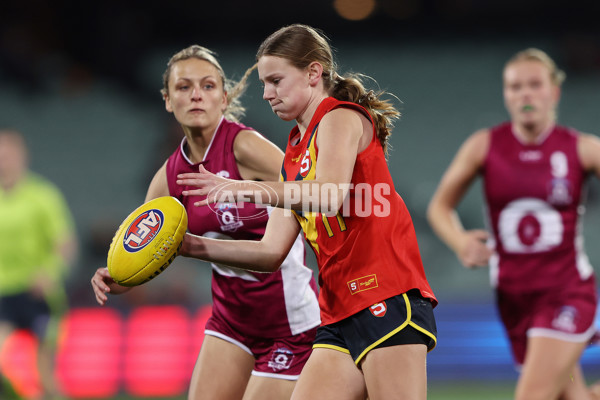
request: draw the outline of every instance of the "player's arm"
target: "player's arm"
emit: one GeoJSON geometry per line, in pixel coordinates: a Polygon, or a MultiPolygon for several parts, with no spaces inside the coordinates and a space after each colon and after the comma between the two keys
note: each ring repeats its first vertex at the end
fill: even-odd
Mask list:
{"type": "MultiPolygon", "coordinates": [[[[97,302],[101,305],[105,305],[108,300],[107,294],[122,294],[132,289],[132,287],[127,287],[117,284],[111,277],[106,267],[97,269],[91,279],[91,283],[95,296],[97,302]]],[[[166,171],[166,161],[161,168],[155,174],[150,184],[146,195],[145,202],[149,201],[156,198],[169,195],[166,171]]]]}
{"type": "Polygon", "coordinates": [[[465,266],[470,267],[486,265],[492,252],[482,243],[489,237],[485,230],[465,230],[456,211],[457,206],[478,174],[482,166],[489,147],[490,136],[489,131],[483,130],[475,133],[466,140],[460,148],[444,174],[429,204],[427,211],[427,218],[432,228],[444,243],[454,251],[465,266]]]}
{"type": "Polygon", "coordinates": [[[146,194],[145,203],[153,199],[161,197],[170,195],[167,178],[166,170],[166,166],[167,162],[165,162],[161,167],[155,174],[150,184],[146,194]]]}
{"type": "Polygon", "coordinates": [[[278,181],[281,167],[283,162],[284,154],[276,145],[254,131],[246,130],[242,130],[236,137],[233,147],[235,157],[239,172],[244,180],[263,181],[278,181]]]}
{"type": "Polygon", "coordinates": [[[358,153],[366,147],[372,138],[372,127],[369,122],[368,130],[363,125],[363,118],[358,111],[346,108],[338,108],[327,113],[320,122],[317,143],[319,154],[316,166],[315,181],[320,184],[333,184],[338,190],[334,193],[319,186],[312,188],[328,195],[326,199],[321,199],[319,206],[321,212],[328,210],[337,212],[342,205],[350,184],[356,160],[358,153]]]}
{"type": "Polygon", "coordinates": [[[199,206],[212,202],[219,201],[219,194],[226,194],[225,199],[235,198],[239,201],[250,201],[258,204],[302,210],[307,206],[306,198],[311,198],[308,210],[318,212],[336,212],[341,207],[351,179],[354,166],[363,134],[363,123],[360,115],[357,111],[341,108],[330,112],[320,121],[317,142],[319,153],[315,179],[310,181],[267,182],[237,181],[229,180],[210,173],[201,166],[199,173],[183,174],[178,176],[177,184],[195,186],[199,189],[184,191],[183,195],[208,195],[207,200],[194,203],[199,206]],[[227,188],[227,193],[214,189],[218,187],[227,188]]]}
{"type": "Polygon", "coordinates": [[[262,272],[275,272],[284,260],[294,243],[300,230],[300,226],[295,218],[289,211],[281,209],[274,209],[270,215],[264,235],[260,241],[246,240],[230,240],[214,239],[193,235],[189,233],[185,235],[180,254],[187,257],[191,257],[253,271],[262,272]]]}
{"type": "Polygon", "coordinates": [[[600,138],[591,134],[582,134],[579,137],[577,145],[578,153],[584,170],[594,173],[600,179],[600,138]]]}

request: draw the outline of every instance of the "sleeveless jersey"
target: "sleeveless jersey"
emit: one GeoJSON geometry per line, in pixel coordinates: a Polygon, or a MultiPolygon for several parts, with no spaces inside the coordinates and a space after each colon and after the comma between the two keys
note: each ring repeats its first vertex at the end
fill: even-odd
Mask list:
{"type": "MultiPolygon", "coordinates": [[[[316,284],[312,270],[304,265],[305,251],[301,236],[299,236],[280,269],[273,273],[255,273],[212,263],[212,312],[219,315],[238,331],[251,336],[272,338],[283,337],[300,333],[319,325],[319,316],[316,284]]],[[[233,204],[222,204],[198,207],[192,204],[204,197],[183,196],[181,191],[194,188],[177,185],[176,180],[179,173],[198,171],[199,163],[194,164],[186,155],[187,142],[185,137],[180,146],[167,160],[167,177],[170,194],[183,202],[188,214],[188,231],[193,234],[222,239],[259,240],[264,233],[269,211],[251,203],[233,204]]],[[[233,147],[234,141],[241,130],[251,129],[241,124],[222,119],[207,150],[202,163],[207,170],[230,179],[242,180],[236,163],[233,147]]]]}
{"type": "Polygon", "coordinates": [[[563,288],[593,277],[593,270],[584,251],[581,218],[584,212],[582,193],[586,176],[577,153],[578,131],[556,125],[538,144],[523,144],[515,135],[508,121],[491,129],[489,151],[485,159],[482,172],[488,217],[494,237],[495,254],[490,265],[491,279],[494,286],[520,291],[530,291],[563,288]]]}
{"type": "MultiPolygon", "coordinates": [[[[319,300],[322,324],[334,323],[386,299],[413,289],[419,289],[424,297],[429,298],[435,306],[437,302],[426,279],[411,217],[402,199],[395,190],[382,147],[373,128],[373,137],[368,147],[357,156],[346,202],[337,215],[311,212],[293,212],[301,225],[306,239],[315,252],[319,271],[319,300]]],[[[315,113],[302,140],[296,144],[292,144],[299,136],[298,126],[292,129],[287,146],[281,180],[287,181],[302,181],[309,182],[314,179],[318,156],[317,139],[319,123],[326,113],[338,107],[345,107],[357,110],[371,118],[364,108],[354,103],[342,102],[330,97],[322,101],[315,113]]]]}

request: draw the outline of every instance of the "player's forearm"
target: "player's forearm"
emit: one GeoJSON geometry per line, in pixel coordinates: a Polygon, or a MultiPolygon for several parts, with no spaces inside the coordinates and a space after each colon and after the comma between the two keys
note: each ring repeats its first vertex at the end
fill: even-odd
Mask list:
{"type": "Polygon", "coordinates": [[[234,267],[259,272],[273,272],[278,269],[282,261],[278,255],[270,253],[261,249],[261,242],[246,240],[229,240],[213,239],[194,235],[187,233],[184,238],[179,254],[183,256],[221,264],[225,264],[234,267]]]}
{"type": "Polygon", "coordinates": [[[440,239],[452,250],[458,254],[460,246],[460,241],[464,232],[464,228],[456,211],[452,209],[435,204],[432,204],[428,209],[427,214],[427,218],[433,230],[440,239]]]}

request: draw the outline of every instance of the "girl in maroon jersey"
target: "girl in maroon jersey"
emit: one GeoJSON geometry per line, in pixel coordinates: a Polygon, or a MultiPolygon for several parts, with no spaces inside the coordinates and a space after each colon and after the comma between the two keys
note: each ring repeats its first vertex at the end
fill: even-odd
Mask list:
{"type": "MultiPolygon", "coordinates": [[[[315,281],[312,270],[304,265],[304,249],[301,237],[297,237],[288,256],[279,259],[280,269],[272,274],[253,273],[213,264],[212,293],[212,314],[206,325],[205,336],[191,380],[188,399],[259,400],[269,399],[276,400],[289,399],[296,381],[311,351],[316,329],[320,322],[315,281]]],[[[146,201],[157,197],[171,195],[181,200],[188,212],[188,230],[193,234],[213,237],[255,241],[262,237],[268,217],[267,210],[254,207],[238,208],[233,204],[216,209],[194,207],[190,198],[181,196],[182,188],[175,183],[177,174],[197,170],[199,165],[230,179],[269,180],[277,179],[283,155],[280,149],[253,130],[235,121],[244,113],[238,98],[243,90],[247,74],[234,88],[226,79],[222,68],[210,50],[194,44],[171,57],[165,72],[162,92],[167,111],[172,112],[183,129],[184,137],[180,145],[157,172],[148,189],[146,201]]],[[[91,280],[98,304],[105,305],[108,293],[119,294],[129,289],[116,284],[110,277],[106,268],[99,268],[91,280]]]]}
{"type": "Polygon", "coordinates": [[[201,169],[199,173],[181,175],[179,183],[198,187],[183,194],[209,196],[199,206],[230,197],[275,206],[261,242],[218,241],[186,235],[181,253],[246,269],[275,271],[301,229],[316,254],[319,271],[321,320],[313,351],[294,390],[292,399],[364,399],[367,395],[371,400],[410,399],[426,400],[426,355],[436,344],[436,329],[433,308],[437,302],[426,279],[410,214],[394,187],[384,156],[393,120],[399,115],[396,109],[378,93],[365,90],[359,75],[338,75],[328,40],[314,28],[297,24],[282,28],[266,39],[258,49],[257,62],[259,77],[264,86],[263,98],[268,101],[274,113],[283,120],[296,122],[288,141],[280,182],[230,181],[201,169]]]}
{"type": "Polygon", "coordinates": [[[516,54],[506,64],[503,72],[504,98],[511,120],[489,129],[480,130],[467,139],[444,174],[428,208],[428,218],[435,232],[456,254],[466,268],[489,265],[500,314],[511,344],[514,358],[521,371],[514,399],[521,400],[549,399],[584,400],[597,398],[586,386],[578,360],[594,333],[597,302],[596,288],[593,270],[584,251],[581,227],[583,183],[590,173],[600,177],[600,140],[594,136],[556,125],[556,110],[560,96],[560,88],[564,75],[548,55],[537,49],[527,49],[516,54]],[[463,228],[455,208],[478,174],[482,176],[490,231],[463,228]]]}

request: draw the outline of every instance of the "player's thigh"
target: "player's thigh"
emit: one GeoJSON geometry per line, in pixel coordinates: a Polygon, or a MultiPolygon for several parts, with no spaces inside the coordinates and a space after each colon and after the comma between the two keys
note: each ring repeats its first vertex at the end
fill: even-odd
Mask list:
{"type": "Polygon", "coordinates": [[[339,351],[326,348],[315,348],[303,369],[292,396],[292,400],[364,400],[366,397],[366,389],[362,373],[355,364],[350,355],[339,351]]]}
{"type": "Polygon", "coordinates": [[[238,346],[219,338],[206,334],[192,375],[188,399],[193,400],[213,399],[234,400],[240,400],[244,393],[254,365],[254,357],[238,346]]]}
{"type": "Polygon", "coordinates": [[[569,382],[573,383],[570,378],[587,343],[575,343],[542,336],[528,338],[525,360],[517,386],[516,399],[553,398],[548,396],[557,396],[564,391],[569,382]]]}
{"type": "Polygon", "coordinates": [[[292,380],[266,377],[252,375],[250,379],[244,395],[243,400],[288,400],[290,399],[296,383],[296,380],[292,380]]]}
{"type": "Polygon", "coordinates": [[[370,400],[390,400],[394,399],[413,400],[425,400],[427,396],[427,385],[426,364],[427,346],[420,344],[406,344],[373,349],[369,352],[361,364],[370,400]]]}

